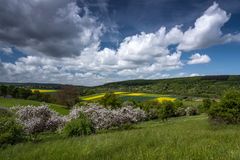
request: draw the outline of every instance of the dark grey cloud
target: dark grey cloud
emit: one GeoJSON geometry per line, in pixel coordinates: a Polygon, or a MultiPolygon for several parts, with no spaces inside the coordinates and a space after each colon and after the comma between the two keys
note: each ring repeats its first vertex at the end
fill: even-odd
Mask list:
{"type": "Polygon", "coordinates": [[[102,26],[97,21],[95,17],[91,16],[87,8],[79,8],[75,0],[4,0],[0,0],[0,42],[13,46],[13,45],[29,54],[42,54],[55,57],[65,57],[79,55],[82,49],[98,42],[101,32],[102,26]]]}

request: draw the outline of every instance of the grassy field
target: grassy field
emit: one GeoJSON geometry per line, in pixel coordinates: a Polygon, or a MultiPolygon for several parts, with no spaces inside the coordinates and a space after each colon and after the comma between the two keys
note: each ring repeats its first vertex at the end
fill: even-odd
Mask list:
{"type": "MultiPolygon", "coordinates": [[[[141,102],[151,100],[156,100],[160,102],[164,101],[165,100],[174,101],[176,98],[171,97],[167,95],[154,94],[144,93],[137,93],[121,92],[114,92],[114,94],[118,95],[119,99],[125,101],[129,100],[133,100],[141,102]]],[[[87,96],[79,97],[83,100],[86,101],[95,101],[100,99],[106,94],[104,93],[98,93],[100,94],[96,94],[87,96]]]]}
{"type": "Polygon", "coordinates": [[[115,131],[77,138],[62,138],[58,136],[51,135],[48,139],[38,143],[25,143],[12,146],[0,150],[0,160],[31,160],[35,159],[42,160],[80,160],[137,160],[214,160],[236,160],[240,159],[240,126],[212,126],[208,123],[206,115],[201,115],[199,116],[176,118],[170,120],[166,122],[158,121],[160,120],[145,122],[134,126],[134,129],[121,131],[115,131]]]}
{"type": "MultiPolygon", "coordinates": [[[[18,99],[12,98],[0,98],[0,106],[3,107],[11,107],[20,105],[21,106],[27,106],[29,105],[38,106],[44,103],[41,102],[29,100],[18,99]]],[[[60,105],[48,103],[45,103],[46,104],[52,109],[61,114],[65,115],[69,113],[69,110],[60,105]]]]}
{"type": "Polygon", "coordinates": [[[59,90],[55,90],[41,89],[31,89],[32,93],[33,92],[37,90],[41,93],[54,93],[58,91],[59,90]]]}

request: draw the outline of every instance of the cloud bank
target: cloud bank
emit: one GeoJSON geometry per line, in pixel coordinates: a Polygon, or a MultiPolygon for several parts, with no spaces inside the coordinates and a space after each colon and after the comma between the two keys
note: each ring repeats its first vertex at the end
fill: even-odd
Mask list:
{"type": "Polygon", "coordinates": [[[15,63],[4,62],[0,61],[0,71],[4,76],[0,76],[0,81],[21,82],[44,82],[65,83],[91,85],[101,84],[112,81],[141,78],[156,78],[169,77],[168,71],[180,69],[184,67],[184,65],[207,63],[211,61],[210,57],[206,55],[195,54],[191,56],[189,61],[185,64],[181,61],[181,55],[185,52],[209,47],[214,45],[232,42],[240,40],[240,34],[223,34],[221,29],[230,18],[230,14],[228,14],[215,3],[211,6],[195,21],[194,25],[184,32],[180,24],[168,30],[165,26],[159,28],[156,32],[148,33],[142,32],[138,34],[126,37],[122,41],[116,49],[108,48],[101,48],[101,37],[104,33],[105,28],[104,24],[98,21],[98,17],[93,16],[87,6],[80,8],[75,0],[8,0],[0,0],[0,44],[13,46],[18,50],[26,54],[26,56],[19,58],[15,63]],[[19,14],[19,18],[14,17],[17,12],[19,14]]]}

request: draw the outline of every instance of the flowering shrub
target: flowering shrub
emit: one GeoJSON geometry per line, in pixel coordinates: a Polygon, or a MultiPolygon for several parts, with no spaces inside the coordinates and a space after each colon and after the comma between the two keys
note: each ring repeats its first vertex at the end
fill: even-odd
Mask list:
{"type": "Polygon", "coordinates": [[[185,110],[187,116],[198,115],[199,113],[198,109],[195,107],[187,107],[185,110]]]}
{"type": "Polygon", "coordinates": [[[107,129],[113,127],[119,127],[125,124],[130,123],[135,123],[144,120],[146,117],[146,115],[144,111],[138,108],[139,109],[134,109],[131,107],[125,107],[113,110],[110,110],[97,105],[98,104],[92,104],[88,106],[83,106],[80,108],[76,108],[72,109],[69,115],[69,119],[74,119],[78,118],[79,114],[81,112],[88,116],[90,120],[91,120],[93,124],[95,129],[107,129]]]}
{"type": "Polygon", "coordinates": [[[117,116],[114,118],[118,118],[118,123],[119,121],[122,125],[123,124],[131,122],[129,123],[135,123],[141,121],[143,121],[146,117],[146,115],[144,111],[139,108],[136,108],[134,109],[130,106],[126,107],[125,107],[115,110],[113,110],[113,114],[114,113],[114,111],[117,116]]]}
{"type": "Polygon", "coordinates": [[[159,118],[160,111],[158,110],[160,109],[156,109],[152,108],[154,109],[149,109],[147,112],[147,117],[150,121],[151,120],[159,118]]]}
{"type": "Polygon", "coordinates": [[[182,107],[178,107],[180,108],[177,108],[175,112],[175,116],[178,116],[176,117],[181,116],[185,116],[186,114],[186,110],[185,112],[186,109],[182,107]]]}
{"type": "Polygon", "coordinates": [[[29,106],[25,107],[16,107],[12,109],[16,112],[17,120],[18,121],[23,125],[26,132],[30,134],[34,134],[39,132],[48,131],[54,131],[58,128],[63,126],[65,124],[66,120],[64,117],[60,117],[57,113],[51,110],[46,106],[42,106],[36,107],[32,106],[29,106]]]}

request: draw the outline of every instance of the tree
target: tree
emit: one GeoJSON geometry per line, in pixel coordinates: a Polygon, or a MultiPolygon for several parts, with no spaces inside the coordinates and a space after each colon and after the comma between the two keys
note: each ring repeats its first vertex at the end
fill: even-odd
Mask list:
{"type": "Polygon", "coordinates": [[[16,87],[12,85],[11,85],[7,87],[7,94],[13,96],[14,91],[16,87]]]}
{"type": "Polygon", "coordinates": [[[7,86],[2,86],[4,85],[0,86],[0,95],[4,97],[7,96],[7,92],[8,88],[7,86]]]}
{"type": "Polygon", "coordinates": [[[204,111],[208,111],[210,108],[212,104],[211,100],[208,98],[207,99],[203,99],[203,105],[202,103],[204,111]]]}
{"type": "Polygon", "coordinates": [[[57,97],[57,102],[60,104],[67,106],[69,108],[70,108],[75,105],[75,104],[79,102],[79,93],[77,88],[73,86],[64,86],[57,94],[56,99],[57,97]]]}
{"type": "Polygon", "coordinates": [[[220,103],[217,104],[212,106],[211,107],[209,111],[209,117],[212,122],[217,123],[235,124],[240,123],[240,92],[236,90],[230,90],[226,92],[222,98],[221,97],[220,103]]]}
{"type": "Polygon", "coordinates": [[[174,116],[175,114],[175,110],[174,103],[171,101],[163,101],[162,106],[160,113],[160,116],[162,120],[167,120],[169,118],[174,116]]]}
{"type": "Polygon", "coordinates": [[[120,107],[120,103],[118,99],[117,100],[117,96],[113,93],[111,92],[107,92],[109,93],[106,93],[100,101],[100,105],[101,104],[105,107],[109,107],[113,109],[120,107]]]}
{"type": "Polygon", "coordinates": [[[19,97],[18,98],[26,99],[30,96],[32,95],[32,91],[30,89],[20,88],[18,90],[18,95],[19,97]]]}

